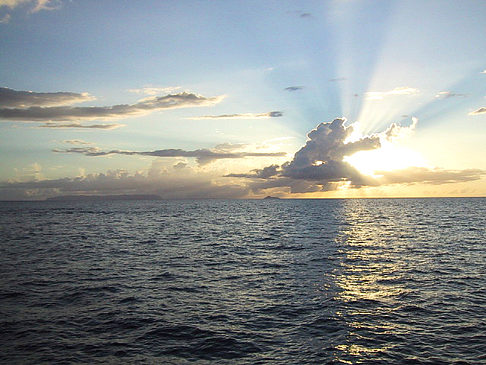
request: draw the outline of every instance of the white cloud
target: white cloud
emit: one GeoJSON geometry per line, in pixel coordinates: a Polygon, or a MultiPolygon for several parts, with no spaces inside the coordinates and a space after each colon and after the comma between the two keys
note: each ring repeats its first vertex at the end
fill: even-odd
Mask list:
{"type": "Polygon", "coordinates": [[[383,132],[386,139],[391,142],[395,141],[411,136],[415,130],[418,123],[418,119],[412,116],[412,123],[408,127],[404,127],[397,123],[392,123],[385,132],[383,132]]]}
{"type": "Polygon", "coordinates": [[[174,93],[180,90],[182,88],[178,86],[172,87],[157,87],[147,86],[142,88],[136,89],[130,89],[127,91],[134,93],[148,95],[153,96],[163,94],[169,94],[174,93]]]}
{"type": "Polygon", "coordinates": [[[386,91],[376,91],[366,92],[365,95],[367,100],[381,100],[387,97],[391,96],[395,96],[412,95],[417,94],[420,92],[418,89],[410,87],[397,87],[392,90],[386,91]]]}

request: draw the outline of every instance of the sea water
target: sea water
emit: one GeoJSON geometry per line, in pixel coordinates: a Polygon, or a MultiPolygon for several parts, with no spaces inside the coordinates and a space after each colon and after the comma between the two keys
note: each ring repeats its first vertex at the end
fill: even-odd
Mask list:
{"type": "Polygon", "coordinates": [[[0,202],[0,361],[7,364],[70,363],[159,363],[279,364],[372,363],[486,363],[486,198],[450,199],[271,200],[126,201],[70,202],[0,202]]]}

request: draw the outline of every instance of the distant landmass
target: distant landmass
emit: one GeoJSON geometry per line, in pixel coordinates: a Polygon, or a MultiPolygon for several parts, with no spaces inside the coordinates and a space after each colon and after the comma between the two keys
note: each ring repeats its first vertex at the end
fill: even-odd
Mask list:
{"type": "Polygon", "coordinates": [[[267,196],[263,199],[266,200],[280,200],[280,198],[278,197],[271,196],[267,196]]]}
{"type": "Polygon", "coordinates": [[[72,195],[51,197],[46,199],[46,201],[102,201],[125,200],[159,200],[163,199],[160,196],[151,194],[128,194],[126,195],[72,195]]]}

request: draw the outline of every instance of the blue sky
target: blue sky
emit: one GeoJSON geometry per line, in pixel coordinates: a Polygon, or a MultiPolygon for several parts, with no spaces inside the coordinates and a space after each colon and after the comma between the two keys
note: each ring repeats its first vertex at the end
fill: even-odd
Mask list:
{"type": "Polygon", "coordinates": [[[312,1],[96,1],[0,0],[0,88],[0,108],[1,198],[39,198],[71,192],[77,194],[109,194],[111,189],[93,184],[82,189],[74,188],[74,179],[96,181],[108,175],[121,187],[116,192],[154,192],[169,197],[200,197],[196,189],[172,191],[171,184],[208,184],[210,193],[203,194],[216,197],[257,197],[270,194],[295,197],[484,195],[485,143],[486,70],[484,30],[486,7],[485,1],[380,1],[352,0],[312,1]],[[301,147],[309,152],[307,134],[322,122],[329,123],[342,116],[348,120],[340,127],[347,140],[321,140],[317,143],[346,144],[381,133],[381,144],[355,151],[358,156],[336,154],[326,146],[320,145],[319,161],[310,157],[304,171],[320,169],[307,177],[287,167],[301,147]],[[122,183],[137,174],[148,184],[139,189],[122,183]],[[401,123],[403,133],[393,138],[384,134],[393,123],[401,123]],[[279,166],[273,176],[263,177],[258,171],[273,165],[279,166]],[[213,153],[210,162],[199,163],[198,156],[209,152],[213,153]],[[121,111],[113,112],[115,105],[129,105],[121,111]],[[168,158],[166,150],[181,150],[168,158]],[[96,115],[90,107],[105,108],[96,115]],[[397,179],[396,175],[417,177],[397,179]],[[332,175],[326,170],[335,165],[332,175]]]}

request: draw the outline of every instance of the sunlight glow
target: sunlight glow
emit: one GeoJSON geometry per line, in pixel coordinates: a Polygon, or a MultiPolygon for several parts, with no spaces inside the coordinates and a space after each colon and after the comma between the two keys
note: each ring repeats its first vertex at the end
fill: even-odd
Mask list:
{"type": "Polygon", "coordinates": [[[426,161],[421,154],[406,147],[402,146],[386,141],[382,141],[382,147],[379,149],[368,151],[360,151],[351,156],[345,157],[345,161],[348,162],[364,174],[371,175],[378,171],[388,171],[407,168],[408,167],[427,167],[428,165],[426,161]]]}

